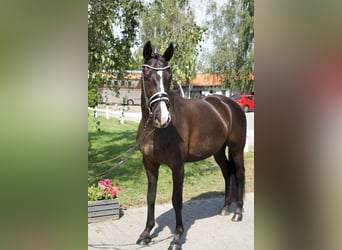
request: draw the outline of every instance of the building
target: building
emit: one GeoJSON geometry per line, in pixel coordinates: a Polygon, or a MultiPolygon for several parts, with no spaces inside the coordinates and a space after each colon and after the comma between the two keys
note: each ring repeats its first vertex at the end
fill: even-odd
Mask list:
{"type": "Polygon", "coordinates": [[[141,72],[139,71],[131,71],[126,75],[125,75],[123,80],[118,80],[114,74],[111,78],[110,84],[103,84],[99,89],[99,104],[121,104],[136,105],[140,105],[141,93],[141,82],[140,84],[141,72]]]}
{"type": "Polygon", "coordinates": [[[195,77],[191,82],[191,84],[187,86],[183,86],[184,91],[186,97],[197,98],[204,96],[206,96],[212,94],[220,94],[224,95],[229,96],[230,92],[230,91],[223,86],[222,85],[222,79],[221,75],[206,73],[197,73],[195,77]]]}
{"type": "MultiPolygon", "coordinates": [[[[99,104],[117,104],[140,105],[141,103],[140,98],[141,100],[141,71],[130,71],[124,78],[123,80],[117,80],[114,74],[110,85],[106,84],[102,85],[99,89],[99,104]],[[119,93],[116,92],[115,89],[119,89],[119,93]]],[[[206,73],[197,73],[195,78],[192,80],[190,85],[182,84],[183,91],[186,98],[198,98],[212,94],[220,94],[228,96],[232,94],[229,89],[222,85],[222,75],[206,73]]],[[[251,75],[251,79],[255,80],[254,79],[254,75],[251,75]]]]}

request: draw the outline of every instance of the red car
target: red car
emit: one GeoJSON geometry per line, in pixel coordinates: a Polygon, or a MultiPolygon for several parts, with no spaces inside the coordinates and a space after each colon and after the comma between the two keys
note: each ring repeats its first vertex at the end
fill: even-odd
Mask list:
{"type": "Polygon", "coordinates": [[[245,112],[252,111],[254,111],[254,95],[250,94],[240,94],[238,95],[234,95],[230,97],[233,100],[238,103],[245,112]]]}

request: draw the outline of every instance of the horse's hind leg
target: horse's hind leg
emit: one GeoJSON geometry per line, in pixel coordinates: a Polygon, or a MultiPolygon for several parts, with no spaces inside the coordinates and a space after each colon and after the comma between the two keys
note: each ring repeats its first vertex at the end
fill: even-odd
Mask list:
{"type": "Polygon", "coordinates": [[[232,164],[227,158],[225,153],[226,149],[226,145],[224,145],[218,152],[214,154],[214,158],[217,163],[220,167],[225,181],[225,202],[223,207],[221,210],[220,214],[223,215],[228,215],[229,213],[229,207],[233,200],[234,190],[234,186],[232,182],[233,181],[234,173],[235,170],[233,165],[232,164]]]}
{"type": "Polygon", "coordinates": [[[242,219],[242,212],[244,203],[243,203],[245,187],[245,175],[244,158],[244,154],[243,147],[242,149],[235,151],[229,151],[229,158],[232,163],[233,163],[235,171],[234,172],[237,196],[237,207],[234,213],[234,215],[232,219],[234,221],[241,221],[242,219]]]}
{"type": "Polygon", "coordinates": [[[151,238],[150,233],[155,224],[155,204],[156,194],[157,184],[158,178],[159,164],[155,163],[149,161],[144,158],[143,161],[146,173],[148,179],[147,206],[147,217],[146,226],[144,230],[141,234],[139,238],[136,243],[140,245],[144,245],[148,244],[151,240],[151,238]]]}

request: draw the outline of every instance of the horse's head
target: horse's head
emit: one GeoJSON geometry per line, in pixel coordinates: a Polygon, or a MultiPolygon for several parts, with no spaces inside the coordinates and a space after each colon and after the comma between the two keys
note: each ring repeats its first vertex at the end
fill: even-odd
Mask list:
{"type": "MultiPolygon", "coordinates": [[[[145,44],[143,51],[144,63],[142,66],[142,89],[146,103],[147,108],[152,116],[153,126],[159,128],[165,128],[169,124],[171,120],[170,111],[170,105],[168,95],[172,78],[172,73],[170,67],[167,63],[172,57],[174,50],[172,43],[168,47],[163,55],[157,54],[152,54],[152,49],[150,41],[145,44]]],[[[146,105],[143,102],[142,105],[146,105]]]]}

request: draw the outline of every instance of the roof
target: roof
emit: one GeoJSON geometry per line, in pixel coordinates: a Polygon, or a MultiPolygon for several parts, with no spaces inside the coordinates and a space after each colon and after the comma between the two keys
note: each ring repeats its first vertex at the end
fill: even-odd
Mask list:
{"type": "Polygon", "coordinates": [[[197,73],[195,78],[192,81],[192,85],[195,86],[221,86],[221,76],[216,74],[202,73],[197,73]]]}
{"type": "MultiPolygon", "coordinates": [[[[125,74],[124,73],[123,78],[125,80],[139,80],[141,77],[141,72],[130,72],[125,74]]],[[[109,76],[110,77],[114,79],[118,78],[117,77],[117,74],[108,74],[109,76]]]]}
{"type": "MultiPolygon", "coordinates": [[[[191,84],[196,87],[221,86],[222,84],[221,79],[222,81],[222,74],[202,73],[197,73],[194,79],[192,79],[191,84]]],[[[124,79],[127,80],[140,80],[141,78],[141,72],[139,71],[132,71],[125,75],[124,74],[124,79]]],[[[254,74],[250,73],[249,78],[250,80],[254,80],[254,74]]],[[[115,78],[116,76],[115,74],[111,74],[111,77],[115,78]]],[[[185,80],[182,84],[184,86],[185,84],[185,80]]],[[[138,82],[138,88],[139,86],[140,82],[139,84],[138,82]]]]}

